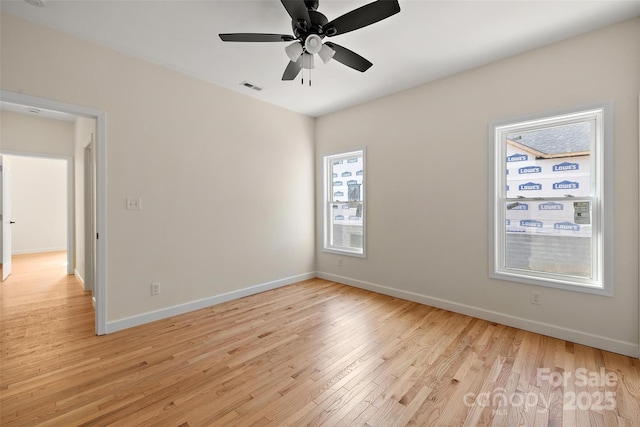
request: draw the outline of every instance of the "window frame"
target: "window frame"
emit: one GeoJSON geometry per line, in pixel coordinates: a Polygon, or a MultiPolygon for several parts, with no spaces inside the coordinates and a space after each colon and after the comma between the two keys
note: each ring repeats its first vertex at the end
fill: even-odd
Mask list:
{"type": "Polygon", "coordinates": [[[361,148],[348,151],[325,155],[323,157],[323,205],[323,252],[331,253],[362,258],[366,258],[366,245],[367,241],[366,222],[366,202],[367,198],[366,194],[367,190],[366,177],[367,173],[366,156],[366,148],[361,148]],[[362,249],[358,248],[335,245],[331,244],[332,238],[333,226],[332,205],[336,203],[332,199],[333,180],[331,162],[342,159],[347,160],[356,157],[361,157],[363,173],[362,176],[362,188],[360,192],[360,196],[362,203],[362,249]]]}
{"type": "MultiPolygon", "coordinates": [[[[496,279],[608,296],[613,294],[613,161],[613,107],[611,103],[599,103],[574,108],[496,121],[489,124],[489,210],[489,277],[496,279]],[[550,273],[506,267],[506,213],[504,206],[509,200],[506,193],[506,144],[504,139],[507,134],[516,131],[527,131],[583,121],[595,120],[595,129],[590,152],[590,169],[591,191],[588,197],[576,197],[575,201],[590,199],[592,208],[592,231],[591,242],[592,264],[592,278],[585,278],[559,273],[550,273]]],[[[552,197],[536,198],[517,199],[524,201],[556,201],[563,198],[552,197]]]]}

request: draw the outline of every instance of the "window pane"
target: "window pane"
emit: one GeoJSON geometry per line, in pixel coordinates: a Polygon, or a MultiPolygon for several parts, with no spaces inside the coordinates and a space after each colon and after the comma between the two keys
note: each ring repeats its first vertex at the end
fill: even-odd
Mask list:
{"type": "Polygon", "coordinates": [[[361,151],[340,155],[327,157],[328,175],[328,191],[327,198],[328,216],[325,248],[359,254],[364,254],[364,223],[363,219],[364,201],[364,167],[363,154],[361,151]]]}
{"type": "Polygon", "coordinates": [[[587,200],[573,200],[567,201],[547,201],[507,202],[505,208],[506,227],[505,246],[505,267],[509,268],[582,277],[583,278],[592,278],[592,243],[591,202],[587,200]]]}
{"type": "Polygon", "coordinates": [[[564,197],[568,195],[575,197],[589,197],[591,193],[590,164],[590,151],[592,135],[592,124],[589,120],[581,122],[526,131],[508,133],[506,139],[506,165],[507,183],[506,194],[507,198],[564,197]]]}
{"type": "Polygon", "coordinates": [[[363,237],[362,204],[358,202],[348,202],[350,203],[332,204],[333,215],[332,226],[332,240],[331,244],[334,246],[348,247],[362,249],[363,247],[363,237]]]}
{"type": "Polygon", "coordinates": [[[514,131],[507,134],[505,139],[506,149],[505,167],[506,173],[505,233],[504,260],[506,268],[579,277],[589,279],[593,277],[592,264],[591,188],[590,157],[594,120],[583,121],[514,131]],[[518,201],[519,197],[530,200],[518,201]]]}
{"type": "Polygon", "coordinates": [[[363,165],[363,160],[361,156],[354,156],[346,159],[334,160],[331,163],[332,170],[331,201],[362,201],[363,165]]]}

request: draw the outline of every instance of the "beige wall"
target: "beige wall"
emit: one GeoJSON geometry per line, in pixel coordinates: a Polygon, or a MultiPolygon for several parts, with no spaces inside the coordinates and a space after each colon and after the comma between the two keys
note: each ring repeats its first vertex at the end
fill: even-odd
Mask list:
{"type": "MultiPolygon", "coordinates": [[[[0,149],[4,152],[15,152],[44,155],[73,157],[74,153],[73,143],[74,139],[74,123],[0,110],[0,149]]],[[[4,84],[4,75],[2,80],[4,84]]]]}
{"type": "Polygon", "coordinates": [[[29,156],[16,156],[10,155],[3,158],[11,163],[11,178],[12,220],[16,222],[12,226],[11,246],[13,255],[67,250],[67,209],[67,185],[68,165],[65,159],[48,158],[29,156]]]}
{"type": "Polygon", "coordinates": [[[640,85],[640,22],[639,18],[431,83],[369,103],[319,118],[316,126],[317,269],[323,276],[529,329],[636,355],[638,351],[638,92],[640,85]],[[530,293],[534,286],[489,279],[488,252],[488,123],[497,120],[610,100],[614,104],[615,166],[607,177],[615,180],[615,280],[613,298],[539,287],[542,305],[530,305],[530,293]],[[338,266],[337,256],[321,252],[322,184],[322,155],[360,147],[367,148],[367,259],[343,257],[343,266],[338,266]]]}
{"type": "Polygon", "coordinates": [[[101,110],[106,113],[107,243],[106,294],[107,322],[113,322],[270,282],[314,273],[314,241],[313,158],[313,119],[244,96],[9,15],[2,15],[0,40],[2,89],[101,110]],[[138,211],[125,210],[127,196],[141,197],[143,209],[138,211]],[[161,282],[162,295],[150,297],[151,282],[161,282]]]}

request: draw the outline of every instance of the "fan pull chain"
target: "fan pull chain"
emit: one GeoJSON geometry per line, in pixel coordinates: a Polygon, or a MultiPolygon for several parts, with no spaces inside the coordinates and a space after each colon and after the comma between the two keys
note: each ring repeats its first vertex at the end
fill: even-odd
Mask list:
{"type": "MultiPolygon", "coordinates": [[[[301,84],[304,85],[304,68],[305,70],[304,66],[301,70],[301,84]]],[[[311,86],[311,69],[309,69],[308,74],[309,74],[308,79],[308,85],[311,86]]]]}

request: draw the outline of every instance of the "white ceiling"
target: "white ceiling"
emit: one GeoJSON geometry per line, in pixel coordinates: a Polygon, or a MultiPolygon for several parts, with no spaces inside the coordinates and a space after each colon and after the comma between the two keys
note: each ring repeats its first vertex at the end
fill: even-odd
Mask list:
{"type": "MultiPolygon", "coordinates": [[[[605,0],[519,1],[399,0],[401,12],[385,20],[353,32],[327,39],[352,50],[373,62],[374,66],[363,74],[334,61],[325,64],[317,60],[312,75],[312,85],[301,85],[299,76],[295,81],[280,81],[288,60],[283,49],[289,43],[243,43],[221,42],[218,33],[249,32],[292,34],[289,16],[279,0],[171,0],[82,0],[47,0],[44,8],[34,7],[21,0],[2,0],[0,10],[77,36],[291,110],[315,117],[386,95],[640,15],[640,0],[627,1],[605,0]],[[263,88],[260,92],[241,86],[244,80],[263,88]]],[[[320,0],[319,10],[331,20],[372,0],[320,0]]]]}

